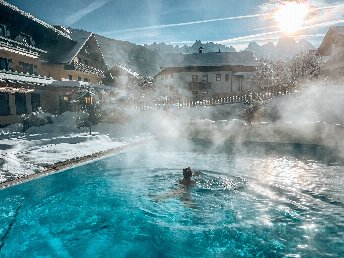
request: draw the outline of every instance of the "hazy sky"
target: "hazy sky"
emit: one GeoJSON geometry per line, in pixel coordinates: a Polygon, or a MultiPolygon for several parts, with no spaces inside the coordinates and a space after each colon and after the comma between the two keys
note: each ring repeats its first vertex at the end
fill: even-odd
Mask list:
{"type": "MultiPolygon", "coordinates": [[[[22,9],[51,24],[58,24],[88,30],[112,38],[131,41],[140,44],[157,42],[176,43],[181,44],[193,42],[197,39],[204,41],[218,41],[228,45],[232,45],[240,49],[250,41],[261,43],[278,38],[281,34],[276,27],[276,23],[271,16],[259,16],[259,15],[276,11],[276,3],[280,0],[160,0],[34,0],[8,0],[8,2],[22,9]]],[[[303,36],[313,43],[318,45],[330,25],[344,25],[344,0],[339,1],[329,0],[304,0],[317,10],[309,15],[306,28],[298,32],[299,36],[303,36]],[[336,5],[332,8],[325,8],[336,5]]]]}

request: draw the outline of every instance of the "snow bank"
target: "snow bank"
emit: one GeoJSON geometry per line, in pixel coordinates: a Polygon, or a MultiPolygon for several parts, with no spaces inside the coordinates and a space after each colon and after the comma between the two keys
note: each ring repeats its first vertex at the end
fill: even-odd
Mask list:
{"type": "Polygon", "coordinates": [[[77,129],[75,122],[76,113],[67,112],[59,116],[54,117],[54,124],[49,124],[39,127],[30,127],[24,134],[22,131],[22,126],[18,124],[7,127],[0,130],[0,183],[36,173],[44,171],[46,166],[59,162],[75,158],[79,158],[100,152],[131,144],[131,143],[153,138],[151,134],[136,130],[125,130],[125,125],[100,124],[92,128],[92,135],[89,135],[88,128],[77,129]]]}

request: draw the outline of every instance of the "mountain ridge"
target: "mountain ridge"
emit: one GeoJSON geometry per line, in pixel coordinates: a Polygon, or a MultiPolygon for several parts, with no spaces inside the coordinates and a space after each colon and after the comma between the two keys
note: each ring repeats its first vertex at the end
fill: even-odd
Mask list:
{"type": "Polygon", "coordinates": [[[258,58],[280,59],[280,58],[284,59],[288,59],[301,52],[305,52],[310,50],[314,50],[315,48],[308,40],[302,39],[296,42],[294,38],[288,37],[280,38],[276,44],[271,41],[265,44],[261,45],[255,42],[250,42],[247,48],[244,49],[244,51],[250,51],[258,58]]]}

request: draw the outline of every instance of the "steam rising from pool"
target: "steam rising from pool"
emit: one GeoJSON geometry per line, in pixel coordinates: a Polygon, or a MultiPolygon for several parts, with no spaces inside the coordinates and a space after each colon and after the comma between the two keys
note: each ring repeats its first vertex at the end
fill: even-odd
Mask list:
{"type": "Polygon", "coordinates": [[[0,207],[1,236],[8,232],[2,240],[1,254],[22,256],[27,254],[38,256],[89,257],[93,256],[140,257],[206,257],[219,256],[226,257],[245,256],[338,256],[343,248],[344,214],[343,167],[339,165],[328,165],[306,146],[290,145],[253,144],[241,147],[242,152],[238,152],[235,146],[226,143],[222,148],[211,148],[210,141],[168,141],[149,145],[138,150],[121,154],[117,156],[35,181],[0,192],[3,201],[0,207]],[[184,166],[189,166],[200,174],[194,178],[197,182],[195,186],[188,188],[178,184],[184,166]]]}

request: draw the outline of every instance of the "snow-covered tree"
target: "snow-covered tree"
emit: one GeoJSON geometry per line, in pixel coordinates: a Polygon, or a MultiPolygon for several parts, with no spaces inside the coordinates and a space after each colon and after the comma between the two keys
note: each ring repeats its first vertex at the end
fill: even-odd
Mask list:
{"type": "Polygon", "coordinates": [[[307,53],[302,53],[298,54],[291,59],[289,65],[290,74],[291,80],[294,84],[297,84],[302,82],[305,80],[309,80],[318,76],[320,72],[321,66],[320,58],[313,53],[307,53]]]}
{"type": "Polygon", "coordinates": [[[93,88],[89,88],[85,89],[81,89],[79,92],[78,97],[78,102],[77,100],[79,110],[85,115],[79,117],[77,121],[77,126],[80,127],[87,127],[87,125],[90,129],[90,134],[91,132],[91,125],[99,124],[98,123],[102,116],[101,102],[99,96],[93,88]]]}
{"type": "Polygon", "coordinates": [[[267,91],[272,91],[277,89],[289,82],[288,69],[287,64],[283,61],[278,60],[278,61],[263,58],[258,59],[258,63],[257,68],[255,75],[252,79],[252,84],[254,85],[258,92],[267,91]]]}

